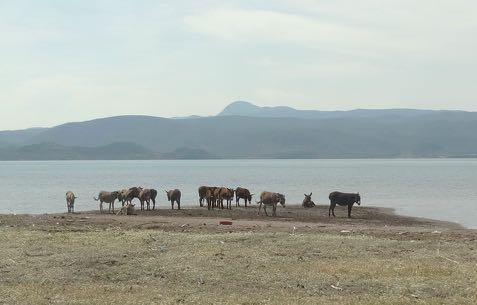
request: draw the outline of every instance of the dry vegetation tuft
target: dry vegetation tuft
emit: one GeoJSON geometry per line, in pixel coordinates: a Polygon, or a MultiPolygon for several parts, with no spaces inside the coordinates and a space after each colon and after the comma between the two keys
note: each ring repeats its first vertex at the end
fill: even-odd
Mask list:
{"type": "Polygon", "coordinates": [[[234,304],[426,304],[477,304],[477,253],[475,240],[441,240],[437,239],[401,240],[352,233],[348,234],[315,232],[292,234],[284,232],[168,232],[160,230],[87,227],[84,231],[47,231],[24,227],[3,227],[0,231],[0,304],[155,304],[159,303],[234,304]]]}

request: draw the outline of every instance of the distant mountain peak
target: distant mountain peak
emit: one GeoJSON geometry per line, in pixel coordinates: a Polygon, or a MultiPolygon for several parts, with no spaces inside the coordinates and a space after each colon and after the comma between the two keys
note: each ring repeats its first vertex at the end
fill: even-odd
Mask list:
{"type": "Polygon", "coordinates": [[[259,108],[261,107],[257,106],[250,102],[246,101],[235,101],[233,102],[226,107],[244,107],[255,108],[259,108]]]}
{"type": "Polygon", "coordinates": [[[246,101],[235,101],[227,106],[218,116],[237,116],[260,117],[293,117],[297,118],[302,117],[309,117],[310,114],[323,113],[320,111],[298,110],[294,108],[286,106],[274,106],[272,107],[268,106],[262,107],[258,106],[246,101]]]}
{"type": "Polygon", "coordinates": [[[287,106],[269,106],[261,107],[245,101],[237,101],[228,105],[218,116],[242,116],[268,118],[289,118],[312,119],[348,118],[350,117],[355,118],[359,117],[364,118],[389,117],[397,117],[401,118],[406,117],[412,117],[439,112],[432,110],[406,109],[365,109],[343,110],[331,111],[309,110],[301,110],[287,106]]]}
{"type": "Polygon", "coordinates": [[[230,104],[224,108],[224,110],[217,115],[222,116],[231,116],[235,115],[240,116],[253,116],[258,115],[262,108],[253,104],[249,102],[243,101],[235,101],[230,104]]]}

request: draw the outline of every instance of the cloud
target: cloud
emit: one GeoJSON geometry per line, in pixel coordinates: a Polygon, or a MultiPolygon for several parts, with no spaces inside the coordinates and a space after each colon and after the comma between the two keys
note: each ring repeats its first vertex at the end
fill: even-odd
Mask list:
{"type": "Polygon", "coordinates": [[[268,10],[233,8],[218,8],[185,17],[184,22],[189,30],[232,43],[243,44],[267,44],[290,45],[343,54],[374,58],[384,58],[388,56],[398,56],[424,59],[448,57],[457,54],[473,57],[476,44],[471,38],[476,32],[476,21],[465,14],[466,18],[461,19],[455,13],[443,16],[438,13],[446,13],[447,6],[437,5],[437,9],[428,2],[429,10],[422,6],[416,12],[411,9],[416,7],[405,0],[401,6],[394,1],[386,1],[393,4],[388,6],[372,1],[366,1],[345,5],[340,1],[334,5],[327,1],[299,1],[293,6],[304,12],[287,13],[276,10],[268,10]]]}
{"type": "Polygon", "coordinates": [[[244,10],[240,9],[230,10],[219,9],[192,16],[185,17],[185,23],[191,30],[234,42],[245,43],[291,43],[311,47],[327,47],[321,42],[332,43],[335,45],[346,45],[357,40],[368,41],[374,38],[375,33],[354,29],[350,27],[334,24],[301,16],[272,11],[258,10],[244,10]]]}
{"type": "Polygon", "coordinates": [[[23,48],[33,46],[40,43],[51,43],[61,41],[62,38],[64,38],[64,33],[59,30],[34,29],[26,27],[19,26],[3,25],[0,24],[0,28],[2,29],[2,35],[0,41],[0,47],[7,48],[23,48]]]}
{"type": "Polygon", "coordinates": [[[275,0],[133,1],[93,0],[44,2],[31,0],[0,1],[0,55],[3,59],[0,71],[0,128],[52,124],[57,122],[128,113],[144,113],[165,116],[215,113],[227,103],[238,98],[250,98],[261,105],[279,103],[304,108],[341,109],[375,107],[420,107],[427,101],[427,107],[475,109],[475,71],[477,67],[477,1],[467,0],[275,0]]]}

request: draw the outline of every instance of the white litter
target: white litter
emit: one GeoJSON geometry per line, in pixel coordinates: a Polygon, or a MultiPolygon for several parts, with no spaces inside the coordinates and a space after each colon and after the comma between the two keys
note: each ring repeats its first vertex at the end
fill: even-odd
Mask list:
{"type": "Polygon", "coordinates": [[[336,290],[342,291],[343,289],[342,288],[337,286],[331,285],[332,288],[336,290]]]}

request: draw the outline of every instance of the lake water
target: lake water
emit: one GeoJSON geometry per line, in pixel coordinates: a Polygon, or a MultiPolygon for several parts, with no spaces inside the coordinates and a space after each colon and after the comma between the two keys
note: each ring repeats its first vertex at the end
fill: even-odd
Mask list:
{"type": "MultiPolygon", "coordinates": [[[[99,204],[91,199],[101,190],[116,190],[132,186],[141,186],[155,188],[159,190],[178,188],[183,192],[183,206],[197,205],[197,188],[201,185],[213,185],[233,187],[241,186],[250,188],[252,192],[259,193],[264,190],[283,192],[287,198],[287,204],[301,203],[304,193],[313,192],[314,202],[321,204],[328,204],[328,194],[332,191],[361,192],[363,206],[393,207],[399,214],[424,217],[457,222],[471,228],[477,228],[477,159],[434,159],[424,160],[395,159],[391,160],[237,160],[175,161],[94,161],[0,162],[0,213],[48,213],[65,211],[65,194],[68,189],[74,191],[78,197],[75,210],[88,210],[97,209],[99,204]]],[[[159,202],[162,206],[167,204],[164,192],[159,192],[159,202]]]]}

